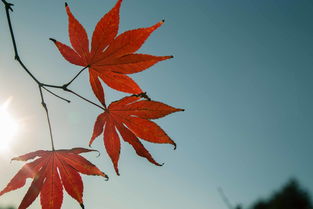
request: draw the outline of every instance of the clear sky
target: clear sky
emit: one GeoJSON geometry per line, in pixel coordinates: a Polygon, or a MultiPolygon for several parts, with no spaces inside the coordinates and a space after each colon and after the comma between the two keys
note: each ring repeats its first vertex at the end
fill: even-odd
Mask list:
{"type": "MultiPolygon", "coordinates": [[[[157,55],[175,55],[174,59],[162,62],[148,70],[132,76],[153,99],[187,110],[157,121],[178,144],[178,148],[175,152],[170,145],[145,144],[159,162],[165,162],[164,167],[156,167],[136,155],[128,144],[123,143],[120,164],[121,177],[117,177],[105,152],[101,137],[93,145],[103,154],[98,158],[93,153],[83,155],[111,176],[110,181],[106,182],[100,177],[84,177],[85,188],[84,197],[86,208],[93,209],[188,209],[192,208],[207,209],[226,209],[217,191],[221,186],[233,204],[242,203],[246,206],[259,197],[265,197],[291,177],[295,177],[313,193],[313,140],[313,0],[159,0],[124,0],[121,10],[121,21],[120,32],[130,29],[149,26],[162,19],[166,20],[165,24],[152,35],[140,52],[157,55]]],[[[63,84],[74,76],[80,68],[65,61],[48,38],[52,37],[68,44],[67,19],[64,9],[64,1],[14,0],[15,6],[12,19],[21,57],[38,78],[48,83],[63,84]]],[[[4,187],[22,164],[17,162],[10,163],[10,157],[39,149],[50,149],[48,130],[36,86],[13,59],[13,52],[4,11],[1,4],[0,33],[0,104],[12,97],[10,110],[22,123],[23,127],[9,153],[0,153],[0,188],[4,187]]],[[[47,95],[47,102],[50,109],[57,148],[86,147],[89,139],[95,118],[100,113],[98,109],[70,95],[59,93],[73,101],[70,105],[47,95]]],[[[115,4],[115,0],[69,0],[69,4],[74,14],[86,28],[90,36],[97,21],[115,4]]],[[[86,72],[70,87],[96,102],[91,92],[86,72]]],[[[26,187],[0,197],[0,205],[14,204],[18,206],[30,182],[26,187]]],[[[107,101],[113,101],[125,95],[106,88],[107,101]]],[[[63,208],[79,208],[78,204],[66,194],[63,208]]],[[[29,208],[40,209],[38,200],[29,208]]]]}

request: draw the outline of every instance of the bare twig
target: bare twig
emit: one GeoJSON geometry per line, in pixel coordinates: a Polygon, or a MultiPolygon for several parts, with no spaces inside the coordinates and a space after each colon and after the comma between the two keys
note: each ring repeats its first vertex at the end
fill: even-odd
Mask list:
{"type": "Polygon", "coordinates": [[[1,0],[5,7],[6,15],[12,41],[14,52],[14,58],[20,65],[23,69],[38,85],[41,99],[41,103],[46,112],[50,135],[52,150],[54,150],[54,144],[52,131],[50,118],[48,108],[45,102],[43,94],[42,89],[46,90],[47,92],[60,99],[69,103],[70,101],[60,96],[48,89],[48,87],[50,88],[54,88],[61,89],[74,95],[89,103],[94,105],[102,109],[103,110],[105,110],[105,107],[101,107],[101,106],[87,99],[75,92],[69,89],[68,88],[68,87],[83,71],[89,67],[90,66],[87,66],[80,70],[78,74],[75,75],[73,79],[72,79],[67,83],[61,86],[55,85],[45,84],[39,81],[26,66],[22,60],[19,55],[15,37],[12,25],[10,14],[10,12],[13,12],[13,8],[11,7],[15,6],[11,3],[7,2],[7,0],[1,0]]]}
{"type": "Polygon", "coordinates": [[[42,88],[48,92],[49,93],[58,98],[67,102],[68,103],[72,102],[71,101],[64,98],[56,94],[50,90],[43,86],[42,88]]]}
{"type": "Polygon", "coordinates": [[[222,188],[220,187],[219,186],[218,191],[223,201],[228,208],[229,209],[234,209],[234,208],[227,197],[226,196],[222,188]]]}
{"type": "Polygon", "coordinates": [[[71,90],[66,88],[65,92],[66,91],[69,92],[82,99],[86,101],[91,104],[93,104],[93,105],[98,107],[99,108],[103,110],[105,110],[105,107],[101,107],[101,106],[85,98],[75,92],[71,90]]]}
{"type": "Polygon", "coordinates": [[[49,113],[46,103],[45,103],[42,91],[42,86],[39,85],[39,89],[41,98],[41,103],[43,107],[45,110],[47,118],[49,128],[51,143],[52,148],[53,152],[55,150],[54,145],[54,143],[53,138],[51,125],[49,113]]]}
{"type": "Polygon", "coordinates": [[[61,89],[74,95],[91,104],[103,110],[107,109],[106,108],[99,105],[94,102],[93,102],[77,93],[75,91],[71,90],[67,87],[67,85],[58,86],[58,85],[42,84],[45,87],[60,89],[61,89]]]}
{"type": "Polygon", "coordinates": [[[67,87],[80,75],[83,71],[89,67],[90,66],[85,66],[87,67],[82,68],[75,76],[73,79],[68,82],[69,83],[64,84],[65,87],[67,87]]]}

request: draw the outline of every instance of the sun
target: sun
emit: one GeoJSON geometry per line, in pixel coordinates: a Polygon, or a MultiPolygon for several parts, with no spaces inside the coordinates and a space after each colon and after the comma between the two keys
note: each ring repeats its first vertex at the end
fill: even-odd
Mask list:
{"type": "Polygon", "coordinates": [[[9,150],[14,138],[18,132],[19,127],[18,123],[10,113],[8,109],[8,105],[9,103],[8,101],[1,105],[0,106],[0,152],[7,151],[9,150]]]}

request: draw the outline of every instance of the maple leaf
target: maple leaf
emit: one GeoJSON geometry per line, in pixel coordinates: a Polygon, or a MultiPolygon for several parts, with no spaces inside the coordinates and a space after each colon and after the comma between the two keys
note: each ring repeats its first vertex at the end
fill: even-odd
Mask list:
{"type": "Polygon", "coordinates": [[[87,34],[84,28],[71,12],[69,7],[66,3],[66,11],[68,15],[69,25],[69,36],[72,48],[54,39],[51,39],[55,44],[65,59],[73,64],[89,68],[89,80],[94,93],[101,103],[105,105],[104,92],[101,84],[100,79],[110,87],[119,91],[135,94],[143,93],[141,89],[127,74],[137,73],[150,67],[160,61],[172,58],[172,56],[155,56],[144,54],[137,54],[135,53],[143,44],[153,31],[162,25],[164,21],[161,21],[151,27],[143,28],[127,31],[117,36],[119,24],[119,12],[122,0],[118,0],[115,6],[99,20],[92,35],[91,48],[89,51],[89,42],[87,34]]]}
{"type": "Polygon", "coordinates": [[[171,144],[176,148],[175,142],[155,123],[149,120],[152,119],[157,119],[178,111],[183,111],[183,109],[175,108],[160,102],[144,100],[137,96],[129,96],[110,104],[106,110],[97,117],[94,127],[93,133],[89,143],[89,147],[97,137],[103,132],[104,139],[103,137],[105,147],[113,163],[117,175],[119,175],[118,167],[118,163],[120,151],[120,138],[117,132],[117,129],[121,137],[133,147],[138,155],[145,158],[152,163],[159,166],[162,165],[155,161],[151,155],[138,138],[154,143],[171,144]]]}
{"type": "Polygon", "coordinates": [[[73,198],[78,201],[82,208],[84,208],[83,201],[83,183],[79,173],[90,175],[96,175],[108,178],[107,175],[102,172],[94,165],[78,154],[94,151],[89,149],[79,148],[75,148],[68,150],[63,150],[47,151],[41,150],[29,153],[12,159],[12,160],[27,161],[39,157],[31,162],[25,164],[11,180],[7,186],[0,192],[0,196],[8,192],[15,190],[24,186],[27,178],[32,178],[33,180],[18,209],[23,209],[28,208],[40,193],[40,200],[43,209],[57,209],[61,208],[63,197],[63,188],[73,198]]]}

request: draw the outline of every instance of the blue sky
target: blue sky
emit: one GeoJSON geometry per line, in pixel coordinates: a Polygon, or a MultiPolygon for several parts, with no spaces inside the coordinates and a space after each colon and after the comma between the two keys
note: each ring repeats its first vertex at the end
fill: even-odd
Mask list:
{"type": "MultiPolygon", "coordinates": [[[[84,177],[85,187],[84,197],[87,208],[100,209],[158,209],[162,208],[181,209],[199,208],[226,209],[217,191],[221,186],[233,204],[240,203],[247,205],[259,197],[265,197],[291,177],[296,177],[308,189],[313,192],[312,143],[313,105],[313,26],[313,2],[309,0],[262,0],[197,0],[193,1],[181,0],[124,0],[121,10],[120,32],[130,29],[149,26],[162,19],[166,20],[165,24],[152,35],[139,52],[157,55],[175,55],[174,59],[162,62],[133,77],[152,98],[187,110],[156,121],[179,145],[175,152],[170,145],[145,144],[157,160],[166,164],[162,167],[157,167],[138,157],[128,144],[123,144],[120,165],[121,177],[116,177],[100,138],[93,144],[102,154],[98,159],[95,154],[85,154],[86,157],[111,176],[110,181],[106,182],[99,177],[84,177]]],[[[52,37],[69,44],[67,32],[67,18],[64,9],[64,1],[15,0],[15,12],[11,15],[20,53],[25,63],[39,79],[48,83],[62,84],[72,78],[80,68],[65,61],[48,38],[52,37]]],[[[48,130],[36,86],[13,60],[13,53],[4,12],[1,7],[0,40],[0,104],[12,97],[10,109],[23,124],[23,130],[16,139],[16,143],[11,147],[12,152],[0,157],[0,186],[4,187],[22,164],[9,162],[10,157],[39,149],[50,149],[48,130]]],[[[86,147],[89,139],[95,118],[100,112],[92,106],[62,92],[60,94],[72,100],[71,105],[46,95],[51,114],[57,148],[86,147]]],[[[70,0],[69,4],[74,14],[91,34],[97,21],[115,4],[115,0],[100,0],[78,1],[70,0]]],[[[90,89],[86,72],[73,84],[72,89],[96,101],[90,89]]],[[[26,191],[27,187],[0,197],[0,204],[18,204],[26,191]]],[[[106,88],[107,101],[113,101],[125,95],[106,88]]],[[[63,208],[78,208],[77,203],[66,195],[63,208]]],[[[38,199],[30,208],[40,208],[38,199]]]]}

